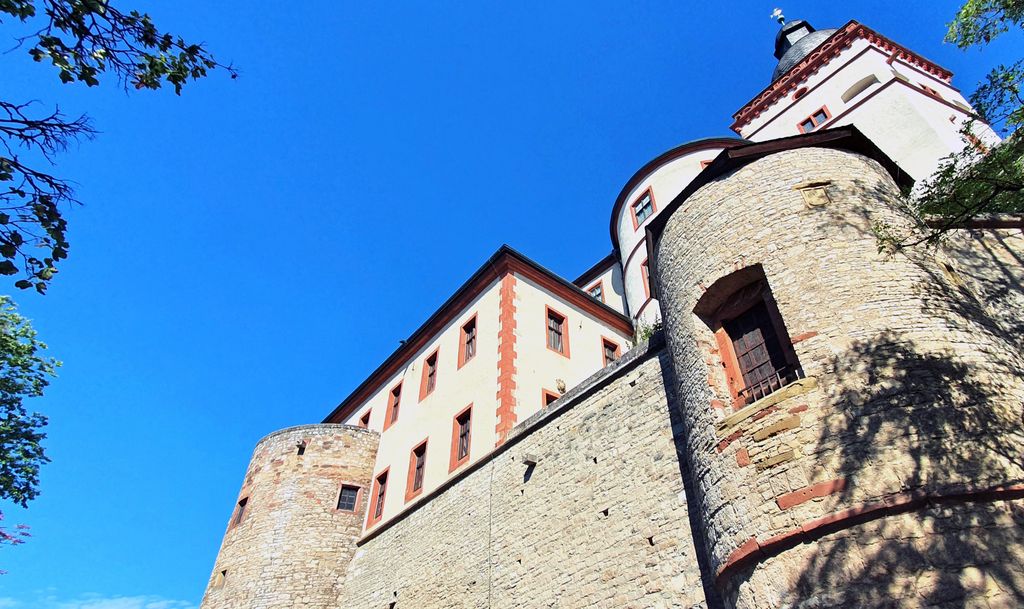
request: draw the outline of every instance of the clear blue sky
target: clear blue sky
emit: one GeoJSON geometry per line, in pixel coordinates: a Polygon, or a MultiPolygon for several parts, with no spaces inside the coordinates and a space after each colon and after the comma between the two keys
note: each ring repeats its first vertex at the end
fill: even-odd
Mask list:
{"type": "MultiPolygon", "coordinates": [[[[162,599],[181,609],[198,605],[255,441],[280,427],[319,421],[504,241],[570,279],[609,252],[608,217],[617,192],[638,167],[665,150],[693,138],[727,135],[732,113],[767,84],[774,65],[772,2],[399,2],[124,2],[150,11],[160,27],[200,40],[243,71],[237,82],[217,74],[175,97],[171,91],[124,94],[112,81],[97,89],[58,85],[56,74],[17,52],[0,56],[5,99],[55,101],[69,113],[88,112],[103,134],[64,155],[57,170],[80,183],[79,194],[87,204],[70,212],[72,253],[47,296],[14,294],[64,367],[45,397],[29,405],[51,416],[41,496],[26,510],[2,504],[8,523],[27,522],[35,535],[28,545],[0,549],[0,607],[138,609],[162,599]]],[[[970,92],[988,66],[1022,53],[1021,36],[1010,37],[982,53],[964,53],[940,41],[958,2],[877,2],[786,2],[785,13],[824,29],[856,19],[956,72],[955,84],[970,92]]]]}

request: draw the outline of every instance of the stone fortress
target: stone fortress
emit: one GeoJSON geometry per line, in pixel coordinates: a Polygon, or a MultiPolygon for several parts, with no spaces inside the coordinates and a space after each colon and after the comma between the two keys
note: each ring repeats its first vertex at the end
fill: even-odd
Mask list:
{"type": "MultiPolygon", "coordinates": [[[[824,31],[795,20],[782,25],[774,47],[779,63],[770,84],[734,115],[733,129],[744,139],[711,138],[673,148],[636,171],[614,203],[611,222],[612,253],[572,283],[504,246],[322,422],[273,432],[257,444],[203,599],[202,609],[512,607],[952,607],[1024,607],[1024,242],[1019,219],[991,218],[964,227],[940,248],[880,255],[873,225],[905,226],[899,197],[933,172],[942,157],[964,146],[960,131],[975,115],[946,70],[856,21],[824,31]]],[[[980,148],[999,140],[987,126],[975,122],[967,139],[980,148]]]]}

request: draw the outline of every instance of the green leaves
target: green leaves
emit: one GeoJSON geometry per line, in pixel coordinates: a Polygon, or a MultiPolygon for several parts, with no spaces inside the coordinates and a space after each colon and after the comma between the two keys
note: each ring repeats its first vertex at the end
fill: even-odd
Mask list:
{"type": "MultiPolygon", "coordinates": [[[[170,85],[179,95],[185,85],[217,69],[224,69],[234,78],[235,70],[218,62],[201,44],[192,43],[179,36],[159,30],[149,15],[138,11],[122,12],[109,0],[0,0],[0,17],[8,15],[33,24],[27,29],[36,32],[21,41],[33,61],[53,66],[61,83],[97,87],[104,78],[114,77],[124,88],[157,89],[170,85]]],[[[32,288],[42,294],[57,272],[57,263],[68,257],[67,227],[62,208],[77,202],[71,183],[49,173],[48,165],[41,170],[24,163],[17,153],[19,148],[30,150],[52,165],[57,154],[64,152],[70,143],[96,134],[86,116],[70,119],[57,111],[40,115],[31,104],[21,104],[0,100],[0,159],[0,237],[0,275],[23,275],[14,285],[21,290],[32,288]]]]}
{"type": "Polygon", "coordinates": [[[963,49],[976,45],[986,44],[1012,27],[1024,27],[1024,0],[967,0],[950,24],[945,40],[954,44],[963,49]]]}
{"type": "Polygon", "coordinates": [[[41,430],[47,423],[46,417],[38,413],[28,413],[24,406],[24,399],[40,396],[60,365],[58,361],[41,355],[47,346],[38,340],[36,333],[28,321],[19,315],[11,299],[0,295],[0,499],[6,499],[24,506],[38,494],[38,475],[40,466],[48,462],[42,443],[46,436],[41,430]]]}

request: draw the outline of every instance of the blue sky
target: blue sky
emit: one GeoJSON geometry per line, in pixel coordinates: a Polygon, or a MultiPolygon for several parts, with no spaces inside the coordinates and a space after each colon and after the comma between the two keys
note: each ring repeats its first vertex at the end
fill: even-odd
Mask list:
{"type": "MultiPolygon", "coordinates": [[[[504,241],[571,280],[611,250],[607,224],[614,197],[637,168],[666,149],[693,138],[727,135],[732,113],[767,85],[774,65],[772,3],[590,2],[469,3],[120,2],[149,11],[161,27],[201,41],[243,70],[237,82],[216,74],[175,97],[171,91],[124,94],[112,81],[97,89],[59,85],[55,73],[16,52],[0,55],[6,98],[57,103],[68,113],[89,112],[102,134],[63,155],[57,171],[77,181],[84,206],[70,211],[72,253],[46,297],[18,292],[15,299],[65,366],[45,397],[29,405],[51,416],[41,496],[26,509],[0,504],[8,523],[29,523],[34,536],[27,545],[0,550],[0,608],[65,609],[186,609],[198,605],[254,443],[275,428],[320,421],[504,241]]],[[[959,2],[879,2],[787,2],[785,13],[824,29],[856,19],[957,73],[954,83],[969,92],[989,66],[1022,54],[1021,36],[1014,34],[983,52],[964,53],[940,41],[959,2]]]]}

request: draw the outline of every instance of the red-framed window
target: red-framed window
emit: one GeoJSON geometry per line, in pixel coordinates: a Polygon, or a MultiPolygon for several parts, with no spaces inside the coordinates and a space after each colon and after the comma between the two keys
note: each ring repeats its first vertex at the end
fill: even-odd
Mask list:
{"type": "Polygon", "coordinates": [[[387,468],[377,475],[374,481],[372,500],[370,508],[368,512],[367,526],[371,526],[380,521],[383,515],[384,505],[388,482],[389,468],[387,468]]]}
{"type": "Polygon", "coordinates": [[[604,294],[603,285],[603,281],[599,281],[593,285],[589,288],[587,290],[591,297],[603,303],[606,302],[604,294]]]}
{"type": "Polygon", "coordinates": [[[648,259],[645,259],[641,264],[642,283],[644,288],[645,298],[647,299],[651,299],[650,280],[650,275],[649,270],[648,259]]]}
{"type": "Polygon", "coordinates": [[[817,110],[803,120],[798,123],[798,128],[801,133],[807,133],[816,129],[829,120],[832,116],[827,107],[823,106],[817,110]]]}
{"type": "Polygon", "coordinates": [[[760,265],[755,265],[735,272],[717,281],[703,293],[694,311],[713,331],[734,408],[739,408],[767,396],[804,376],[788,332],[760,265]]]}
{"type": "Polygon", "coordinates": [[[563,314],[555,310],[550,307],[546,307],[546,342],[547,348],[566,357],[570,357],[569,340],[569,330],[567,317],[563,314]]]}
{"type": "Polygon", "coordinates": [[[942,97],[938,91],[922,83],[921,82],[920,86],[925,92],[933,96],[941,99],[942,97]]]}
{"type": "Polygon", "coordinates": [[[400,382],[389,391],[388,403],[383,430],[386,430],[398,420],[400,409],[401,401],[402,383],[400,382]]]}
{"type": "Polygon", "coordinates": [[[410,457],[405,498],[407,502],[422,493],[424,484],[428,441],[425,439],[411,450],[410,457]]]}
{"type": "Polygon", "coordinates": [[[621,349],[619,344],[612,340],[604,337],[601,338],[602,346],[602,352],[605,366],[618,359],[621,355],[621,349]]]}
{"type": "Polygon", "coordinates": [[[346,483],[341,485],[339,492],[337,503],[337,510],[345,512],[353,513],[357,512],[361,497],[362,491],[362,486],[346,483]]]}
{"type": "Polygon", "coordinates": [[[702,170],[712,164],[713,160],[714,159],[707,159],[709,160],[704,160],[700,161],[700,166],[702,170]]]}
{"type": "Polygon", "coordinates": [[[550,405],[555,401],[561,397],[557,392],[551,391],[546,389],[542,389],[542,406],[546,408],[550,405]]]}
{"type": "Polygon", "coordinates": [[[372,410],[368,410],[360,417],[358,426],[365,429],[369,427],[370,419],[372,410]]]}
{"type": "Polygon", "coordinates": [[[477,350],[477,316],[474,314],[472,318],[463,325],[460,332],[460,345],[458,363],[458,368],[460,368],[475,357],[477,350]]]}
{"type": "Polygon", "coordinates": [[[450,472],[469,460],[471,444],[472,420],[472,405],[470,405],[453,417],[453,425],[450,461],[450,472]]]}
{"type": "Polygon", "coordinates": [[[631,214],[634,230],[636,230],[647,220],[657,212],[657,208],[652,189],[648,188],[630,205],[631,214]]]}
{"type": "Polygon", "coordinates": [[[434,352],[429,355],[424,359],[423,366],[419,400],[422,400],[436,389],[438,376],[439,354],[439,349],[435,349],[434,352]]]}

